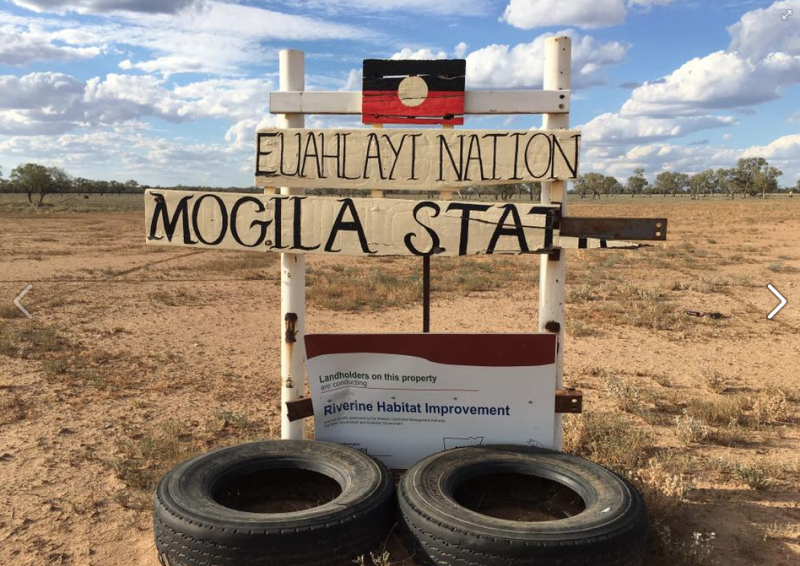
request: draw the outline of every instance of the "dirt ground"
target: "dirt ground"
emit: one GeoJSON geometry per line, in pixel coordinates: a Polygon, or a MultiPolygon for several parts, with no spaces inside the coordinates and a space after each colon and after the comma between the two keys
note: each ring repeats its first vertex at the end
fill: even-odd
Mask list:
{"type": "MultiPolygon", "coordinates": [[[[143,213],[14,213],[0,214],[0,564],[27,566],[51,564],[155,566],[156,561],[147,499],[152,483],[172,462],[212,447],[278,433],[280,296],[276,256],[144,247],[143,213]],[[23,301],[34,319],[20,317],[11,301],[28,285],[34,285],[23,301]]],[[[574,202],[570,215],[667,216],[670,223],[669,242],[634,251],[586,250],[569,252],[566,382],[585,391],[585,415],[621,420],[623,436],[586,440],[596,421],[569,419],[571,444],[650,487],[660,556],[673,564],[788,565],[800,562],[800,439],[798,407],[800,343],[800,199],[695,201],[620,197],[608,203],[574,202]],[[770,282],[790,300],[787,307],[771,322],[765,316],[778,302],[765,287],[770,282]],[[641,459],[626,463],[613,449],[632,455],[641,446],[641,459]],[[687,315],[685,310],[722,313],[722,319],[687,315]]],[[[308,332],[417,332],[421,327],[418,260],[359,261],[310,257],[308,332]]],[[[433,291],[432,330],[439,332],[537,331],[538,258],[467,258],[442,264],[452,277],[433,291]]]]}

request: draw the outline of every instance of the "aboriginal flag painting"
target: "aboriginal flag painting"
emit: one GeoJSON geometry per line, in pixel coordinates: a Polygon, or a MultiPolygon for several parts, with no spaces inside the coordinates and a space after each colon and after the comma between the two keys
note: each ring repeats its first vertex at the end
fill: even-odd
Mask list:
{"type": "Polygon", "coordinates": [[[453,60],[386,60],[368,59],[363,62],[362,122],[366,124],[440,124],[463,125],[466,60],[461,59],[453,60]]]}

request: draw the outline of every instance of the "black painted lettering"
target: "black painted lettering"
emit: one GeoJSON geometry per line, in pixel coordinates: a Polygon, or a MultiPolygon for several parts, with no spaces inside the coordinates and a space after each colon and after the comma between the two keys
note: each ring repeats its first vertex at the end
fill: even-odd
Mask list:
{"type": "Polygon", "coordinates": [[[552,142],[556,137],[540,132],[530,137],[526,145],[524,159],[526,168],[530,176],[536,179],[543,178],[551,169],[553,161],[553,146],[552,142]],[[539,176],[532,171],[529,159],[530,149],[537,137],[543,137],[547,144],[548,152],[545,169],[539,176]]]}
{"type": "Polygon", "coordinates": [[[377,134],[371,133],[368,136],[368,140],[366,153],[363,170],[363,179],[369,179],[368,171],[370,160],[377,160],[377,166],[381,180],[385,180],[380,152],[379,140],[377,134]],[[370,152],[374,146],[374,154],[370,152]]]}
{"type": "Polygon", "coordinates": [[[218,195],[212,194],[203,194],[194,203],[192,214],[192,223],[195,234],[198,240],[204,244],[211,246],[219,245],[224,239],[227,233],[228,223],[228,214],[227,209],[223,201],[218,195]],[[219,209],[219,217],[221,221],[220,231],[216,239],[208,242],[203,236],[201,228],[198,223],[200,211],[202,203],[206,198],[211,198],[216,202],[219,209]]]}
{"type": "Polygon", "coordinates": [[[316,137],[314,132],[308,132],[305,145],[305,149],[302,160],[302,165],[299,176],[304,178],[306,176],[306,168],[309,157],[313,157],[316,163],[317,174],[317,178],[323,178],[322,164],[319,155],[316,137]],[[313,152],[308,151],[313,144],[313,152]]]}
{"type": "Polygon", "coordinates": [[[262,141],[268,138],[277,137],[278,133],[276,132],[271,132],[261,133],[261,132],[257,134],[256,168],[255,176],[274,176],[278,170],[261,169],[261,157],[265,157],[271,155],[273,151],[263,151],[262,146],[263,146],[262,141]]]}
{"type": "Polygon", "coordinates": [[[511,135],[514,139],[514,157],[513,176],[508,180],[523,180],[518,175],[519,155],[520,137],[526,135],[525,133],[512,133],[511,135]]]}
{"type": "Polygon", "coordinates": [[[574,159],[571,164],[570,161],[556,136],[553,136],[552,143],[554,149],[551,150],[552,159],[553,163],[552,168],[551,178],[556,179],[555,167],[555,148],[560,153],[568,170],[569,168],[571,178],[577,177],[579,157],[579,147],[580,133],[572,136],[575,148],[574,153],[574,159]]]}
{"type": "Polygon", "coordinates": [[[252,248],[260,246],[266,237],[267,229],[272,220],[253,220],[248,228],[250,230],[257,225],[260,229],[257,240],[252,244],[247,244],[242,240],[238,230],[237,222],[239,210],[245,203],[252,203],[256,205],[255,211],[258,215],[264,213],[265,207],[261,200],[252,196],[246,196],[237,200],[231,209],[230,224],[231,235],[236,243],[242,246],[252,248]]]}
{"type": "Polygon", "coordinates": [[[498,156],[497,152],[498,144],[498,137],[506,137],[510,134],[506,133],[492,133],[490,134],[486,134],[481,137],[486,138],[492,138],[492,173],[491,180],[500,180],[501,178],[497,176],[497,172],[498,156]]]}
{"type": "Polygon", "coordinates": [[[416,151],[417,147],[416,142],[416,138],[421,136],[422,134],[416,133],[418,134],[409,134],[409,138],[410,136],[412,141],[411,162],[411,175],[409,180],[419,180],[415,175],[416,155],[416,151]]]}
{"type": "Polygon", "coordinates": [[[192,241],[189,221],[188,208],[188,203],[193,197],[193,195],[186,196],[181,199],[176,207],[172,218],[169,217],[166,202],[164,195],[156,193],[151,193],[156,203],[151,222],[150,231],[148,238],[152,240],[159,240],[163,238],[156,235],[159,219],[161,220],[167,240],[171,242],[176,228],[179,221],[182,223],[183,243],[187,245],[193,245],[198,243],[196,241],[192,241]]]}
{"type": "Polygon", "coordinates": [[[444,135],[438,135],[439,141],[439,181],[444,181],[444,167],[445,163],[444,152],[446,151],[454,172],[458,181],[463,180],[463,135],[459,135],[459,159],[457,164],[450,147],[444,135]]]}
{"type": "Polygon", "coordinates": [[[393,163],[388,176],[388,180],[394,180],[394,172],[397,165],[399,159],[399,155],[402,150],[405,140],[406,136],[405,134],[402,136],[398,147],[396,149],[394,146],[389,135],[384,134],[383,136],[390,148],[394,157],[393,163]]]}
{"type": "Polygon", "coordinates": [[[327,178],[326,174],[325,161],[327,159],[331,159],[335,160],[336,168],[336,177],[341,179],[341,148],[340,133],[334,133],[336,152],[330,154],[326,153],[326,144],[324,132],[321,135],[321,156],[320,160],[322,165],[322,174],[321,178],[327,178]]]}
{"type": "Polygon", "coordinates": [[[308,251],[317,249],[321,246],[318,244],[314,246],[304,246],[302,243],[302,201],[307,197],[293,197],[294,207],[293,230],[293,244],[291,249],[296,249],[308,251]]]}
{"type": "Polygon", "coordinates": [[[300,173],[301,157],[301,150],[302,144],[301,133],[296,133],[294,137],[297,139],[296,167],[294,171],[285,170],[284,167],[286,157],[285,152],[286,141],[285,136],[282,132],[278,134],[281,141],[280,164],[280,174],[283,176],[296,176],[300,173]]]}
{"type": "Polygon", "coordinates": [[[415,221],[427,232],[431,239],[431,245],[429,251],[425,252],[421,252],[417,247],[413,245],[412,241],[415,236],[414,232],[405,235],[404,240],[406,247],[414,255],[421,256],[434,254],[440,247],[440,239],[436,231],[422,223],[417,216],[418,212],[425,207],[434,210],[430,217],[435,218],[440,214],[440,208],[436,203],[428,201],[424,201],[417,204],[413,210],[413,216],[415,221]]]}
{"type": "Polygon", "coordinates": [[[468,250],[469,230],[470,215],[472,211],[479,212],[483,212],[491,208],[491,205],[487,205],[460,203],[450,203],[445,211],[456,210],[461,210],[461,219],[459,249],[459,255],[466,255],[468,250]]]}
{"type": "Polygon", "coordinates": [[[339,231],[352,231],[357,233],[362,252],[366,254],[373,254],[378,253],[369,249],[367,239],[361,222],[352,199],[347,198],[339,200],[342,205],[332,228],[327,242],[324,249],[326,252],[337,253],[342,249],[332,249],[339,231]],[[345,215],[348,211],[352,220],[348,221],[344,220],[345,215]]]}
{"type": "Polygon", "coordinates": [[[347,175],[347,136],[352,135],[349,133],[340,133],[342,146],[341,152],[342,158],[342,173],[341,178],[348,180],[356,180],[360,178],[357,176],[351,177],[347,175]]]}
{"type": "Polygon", "coordinates": [[[470,135],[470,139],[466,162],[464,168],[463,180],[468,181],[472,180],[469,176],[469,169],[471,161],[477,161],[480,173],[480,178],[483,182],[488,178],[485,176],[483,163],[480,144],[480,137],[476,134],[470,135]]]}
{"type": "Polygon", "coordinates": [[[287,246],[282,245],[282,202],[288,199],[288,197],[276,197],[271,200],[274,204],[275,210],[273,222],[275,228],[274,237],[274,241],[270,249],[285,249],[287,246]]]}
{"type": "Polygon", "coordinates": [[[486,254],[493,254],[497,243],[500,237],[505,236],[516,236],[518,240],[518,245],[521,253],[529,253],[529,248],[526,239],[523,225],[520,218],[519,213],[515,205],[508,204],[501,207],[505,209],[499,220],[492,236],[486,254]],[[508,227],[505,224],[509,215],[512,217],[513,225],[508,227]]]}

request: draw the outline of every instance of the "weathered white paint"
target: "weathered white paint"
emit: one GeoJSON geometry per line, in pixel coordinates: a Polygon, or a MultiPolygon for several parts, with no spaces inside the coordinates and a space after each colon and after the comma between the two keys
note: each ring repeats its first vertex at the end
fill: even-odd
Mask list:
{"type": "Polygon", "coordinates": [[[257,157],[256,186],[272,186],[279,184],[292,187],[370,189],[432,189],[571,179],[577,177],[579,165],[580,133],[576,131],[509,130],[454,130],[388,129],[379,132],[368,129],[346,129],[324,130],[299,129],[283,130],[271,128],[257,132],[257,157]]]}
{"type": "MultiPolygon", "coordinates": [[[[562,250],[556,259],[544,255],[540,260],[539,309],[539,329],[544,332],[548,323],[556,322],[559,326],[556,366],[556,389],[563,388],[563,375],[565,327],[565,309],[566,252],[562,250]]],[[[544,88],[551,91],[568,90],[571,86],[571,38],[564,36],[545,39],[544,77],[544,88]]],[[[542,183],[541,201],[543,205],[556,204],[560,206],[562,216],[566,216],[566,183],[562,180],[542,183]]],[[[569,113],[546,113],[543,118],[543,129],[569,129],[569,113]]],[[[562,447],[562,414],[555,414],[554,447],[559,451],[562,447]]]]}
{"type": "MultiPolygon", "coordinates": [[[[305,258],[303,254],[281,253],[281,318],[279,322],[281,331],[281,439],[304,439],[304,426],[303,421],[293,422],[288,421],[286,402],[295,400],[305,394],[306,387],[305,366],[305,310],[306,306],[305,285],[305,258]],[[287,312],[296,315],[296,342],[287,342],[285,338],[285,323],[287,312]]],[[[304,52],[295,50],[281,50],[279,56],[279,86],[282,91],[303,91],[305,87],[304,52]]],[[[301,114],[285,114],[278,117],[278,127],[283,128],[304,128],[306,118],[301,114]]],[[[304,189],[298,188],[280,187],[280,194],[286,196],[299,196],[304,194],[304,189]]]]}
{"type": "Polygon", "coordinates": [[[405,106],[410,107],[415,107],[424,103],[428,95],[428,88],[425,80],[417,76],[410,76],[403,79],[400,83],[398,89],[398,97],[405,106]]]}
{"type": "Polygon", "coordinates": [[[362,256],[375,255],[425,255],[435,247],[437,255],[514,254],[539,252],[558,242],[558,230],[548,229],[550,208],[528,203],[489,203],[444,201],[419,201],[379,198],[340,199],[329,197],[211,193],[149,189],[145,193],[147,245],[174,245],[200,248],[282,253],[291,256],[308,253],[362,256]]]}
{"type": "MultiPolygon", "coordinates": [[[[569,112],[570,102],[570,91],[515,91],[466,91],[465,96],[465,114],[481,115],[506,114],[552,114],[569,112]]],[[[298,92],[271,92],[270,97],[270,113],[330,114],[341,115],[360,115],[362,111],[362,92],[338,92],[312,91],[298,92]]]]}

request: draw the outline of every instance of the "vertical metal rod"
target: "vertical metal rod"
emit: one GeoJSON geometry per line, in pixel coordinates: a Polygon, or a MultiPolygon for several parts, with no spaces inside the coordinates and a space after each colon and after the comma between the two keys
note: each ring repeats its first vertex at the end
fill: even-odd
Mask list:
{"type": "Polygon", "coordinates": [[[423,333],[430,333],[430,266],[431,256],[426,254],[423,258],[423,333]]]}
{"type": "MultiPolygon", "coordinates": [[[[288,421],[286,402],[295,400],[305,393],[305,373],[304,369],[305,351],[304,343],[305,317],[305,257],[301,254],[281,253],[281,421],[281,439],[302,439],[304,435],[304,419],[293,422],[288,421]],[[290,335],[288,325],[294,320],[294,342],[288,339],[290,335]]],[[[281,50],[279,56],[280,91],[304,91],[304,52],[295,50],[281,50]]],[[[304,114],[283,114],[278,116],[278,128],[302,128],[305,124],[304,114]]],[[[280,195],[305,195],[304,189],[292,189],[281,186],[280,195]]]]}
{"type": "MultiPolygon", "coordinates": [[[[563,388],[563,372],[565,325],[564,307],[565,291],[566,253],[562,248],[557,260],[545,254],[540,255],[539,321],[539,331],[546,332],[548,323],[558,323],[556,366],[556,389],[563,388]]],[[[571,86],[571,40],[568,36],[546,38],[545,45],[544,70],[544,90],[568,90],[571,86]]],[[[566,217],[566,183],[562,181],[542,183],[541,200],[542,204],[560,204],[562,215],[566,217]]],[[[569,114],[544,114],[542,128],[548,130],[569,129],[569,114]]],[[[562,414],[555,414],[553,447],[558,450],[562,450],[562,414]]]]}

